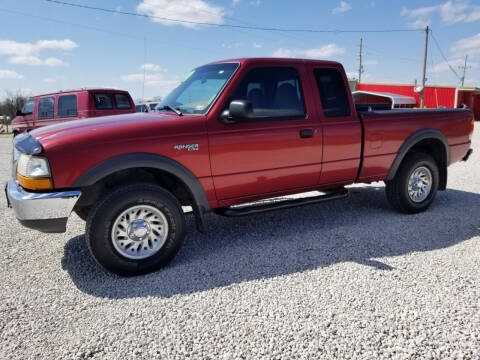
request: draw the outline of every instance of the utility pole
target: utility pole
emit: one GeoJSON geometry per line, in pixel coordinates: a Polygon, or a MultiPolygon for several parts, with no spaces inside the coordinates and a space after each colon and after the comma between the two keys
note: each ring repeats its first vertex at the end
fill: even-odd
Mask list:
{"type": "Polygon", "coordinates": [[[463,69],[463,75],[461,79],[461,84],[463,88],[466,74],[466,70],[472,68],[469,66],[467,66],[467,63],[468,55],[466,55],[465,60],[464,66],[463,67],[461,66],[458,68],[463,69]]]}
{"type": "Polygon", "coordinates": [[[425,91],[426,75],[427,60],[428,48],[429,32],[430,30],[428,25],[425,29],[425,40],[424,59],[422,77],[422,88],[420,96],[420,108],[424,109],[424,95],[425,91]]]}
{"type": "Polygon", "coordinates": [[[363,39],[363,38],[360,39],[359,56],[359,61],[358,78],[358,83],[362,82],[361,81],[361,76],[363,72],[362,57],[363,39]]]}

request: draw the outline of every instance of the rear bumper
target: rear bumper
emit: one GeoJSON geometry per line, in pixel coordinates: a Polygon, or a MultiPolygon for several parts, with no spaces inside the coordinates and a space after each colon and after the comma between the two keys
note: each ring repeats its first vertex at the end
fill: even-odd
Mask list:
{"type": "Polygon", "coordinates": [[[462,161],[467,161],[473,152],[473,149],[470,148],[467,152],[465,156],[462,159],[462,161]]]}
{"type": "Polygon", "coordinates": [[[5,187],[7,202],[8,206],[13,208],[16,217],[23,226],[44,232],[53,233],[65,232],[68,218],[80,196],[81,192],[77,190],[59,192],[39,193],[29,192],[25,190],[13,180],[10,180],[5,187]]]}

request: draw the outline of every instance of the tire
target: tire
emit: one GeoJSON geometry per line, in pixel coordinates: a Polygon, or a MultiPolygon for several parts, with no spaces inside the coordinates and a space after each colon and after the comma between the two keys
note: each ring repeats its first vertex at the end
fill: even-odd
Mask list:
{"type": "Polygon", "coordinates": [[[87,221],[89,213],[91,209],[90,207],[78,207],[80,208],[75,208],[74,212],[79,216],[82,220],[87,221]]]}
{"type": "Polygon", "coordinates": [[[424,211],[431,205],[436,195],[439,184],[439,173],[438,166],[433,157],[425,153],[412,153],[407,155],[401,164],[393,180],[386,182],[386,195],[389,202],[392,207],[397,210],[404,213],[416,213],[424,211]],[[410,189],[413,193],[409,193],[409,182],[412,177],[412,180],[417,179],[417,183],[414,182],[410,189]],[[421,184],[424,188],[416,193],[419,188],[416,184],[421,184]],[[427,184],[429,176],[430,174],[430,189],[427,184]]]}
{"type": "Polygon", "coordinates": [[[87,220],[86,229],[86,241],[92,255],[99,265],[108,271],[121,276],[134,276],[148,273],[159,269],[168,264],[178,252],[183,242],[185,235],[185,221],[180,203],[171,193],[156,185],[148,183],[136,183],[116,188],[102,197],[91,210],[87,220]]]}

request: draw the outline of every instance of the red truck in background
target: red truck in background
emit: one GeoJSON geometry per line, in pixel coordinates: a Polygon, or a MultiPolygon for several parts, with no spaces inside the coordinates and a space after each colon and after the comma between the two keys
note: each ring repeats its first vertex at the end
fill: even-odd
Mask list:
{"type": "Polygon", "coordinates": [[[56,124],[63,122],[86,118],[131,113],[135,112],[135,106],[130,94],[126,91],[103,88],[93,88],[91,89],[84,89],[63,91],[35,96],[28,99],[23,109],[19,110],[12,122],[14,136],[25,131],[29,131],[39,127],[56,124]]]}
{"type": "Polygon", "coordinates": [[[104,268],[119,275],[130,276],[154,271],[167,264],[179,250],[185,235],[184,206],[191,206],[199,231],[205,231],[204,214],[211,211],[224,216],[239,216],[345,197],[348,193],[344,185],[385,181],[387,197],[393,208],[405,213],[416,213],[428,208],[438,191],[446,189],[448,165],[469,158],[474,115],[467,109],[356,111],[342,64],[336,62],[293,59],[251,58],[222,61],[195,68],[157,107],[158,112],[133,114],[77,121],[42,128],[16,137],[14,143],[13,178],[6,184],[7,200],[24,226],[46,232],[64,232],[70,212],[74,211],[86,221],[86,241],[94,258],[104,268]],[[321,189],[323,195],[261,204],[253,201],[321,189]]]}

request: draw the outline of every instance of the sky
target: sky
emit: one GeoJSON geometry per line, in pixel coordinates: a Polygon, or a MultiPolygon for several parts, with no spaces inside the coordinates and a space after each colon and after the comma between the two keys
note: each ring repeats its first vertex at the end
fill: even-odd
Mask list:
{"type": "Polygon", "coordinates": [[[363,66],[362,82],[410,83],[421,82],[425,35],[421,30],[428,25],[433,29],[428,50],[427,84],[459,85],[466,54],[468,58],[465,84],[480,87],[480,0],[423,1],[419,0],[388,1],[352,0],[343,1],[331,0],[224,0],[62,0],[67,2],[145,15],[141,17],[73,7],[43,0],[3,0],[0,4],[0,99],[8,92],[20,91],[27,95],[84,87],[112,87],[128,90],[135,99],[159,96],[163,97],[180,82],[191,69],[212,61],[241,57],[291,57],[336,60],[342,63],[349,77],[358,77],[359,41],[363,37],[363,66]],[[406,29],[419,31],[389,32],[382,33],[360,32],[309,33],[264,31],[193,24],[196,22],[261,27],[325,30],[389,30],[406,29]],[[170,21],[161,18],[181,20],[186,22],[170,21]]]}

